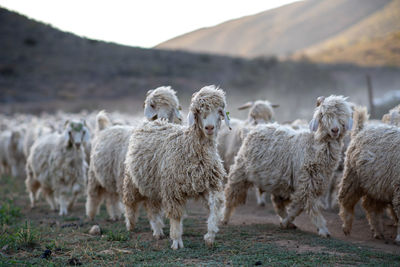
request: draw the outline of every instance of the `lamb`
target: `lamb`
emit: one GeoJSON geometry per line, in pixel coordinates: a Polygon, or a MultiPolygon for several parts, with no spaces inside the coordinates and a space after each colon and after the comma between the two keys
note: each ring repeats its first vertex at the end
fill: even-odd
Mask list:
{"type": "MultiPolygon", "coordinates": [[[[217,139],[218,145],[218,151],[223,161],[225,169],[228,173],[230,167],[234,162],[234,158],[239,150],[242,143],[243,136],[248,132],[249,128],[258,124],[265,124],[273,121],[275,116],[273,109],[279,107],[279,105],[273,104],[265,100],[258,100],[254,102],[248,102],[237,109],[242,110],[250,108],[247,120],[243,121],[238,119],[231,119],[230,123],[233,130],[230,130],[226,127],[222,127],[217,139]]],[[[266,203],[265,199],[267,195],[263,192],[257,187],[255,187],[256,196],[258,205],[262,206],[266,203]]]]}
{"type": "Polygon", "coordinates": [[[222,117],[229,128],[229,120],[225,110],[226,104],[224,91],[212,85],[202,88],[192,96],[188,117],[188,126],[175,125],[162,121],[148,122],[135,129],[130,139],[125,164],[126,168],[123,189],[123,202],[125,206],[126,225],[128,230],[133,230],[138,214],[139,203],[143,201],[155,237],[159,238],[163,236],[162,224],[160,219],[162,211],[170,221],[170,236],[172,240],[172,249],[183,248],[182,233],[182,223],[184,207],[189,198],[202,198],[207,201],[209,210],[208,225],[208,230],[204,237],[205,242],[208,246],[213,244],[224,205],[223,183],[226,173],[217,150],[216,140],[222,117]]]}
{"type": "Polygon", "coordinates": [[[325,183],[336,168],[340,157],[343,137],[351,127],[352,122],[350,106],[344,97],[332,95],[326,98],[322,97],[318,98],[313,118],[310,123],[310,130],[295,130],[288,126],[274,124],[258,125],[250,131],[244,140],[229,174],[225,190],[226,202],[226,208],[223,222],[227,223],[235,207],[245,202],[247,191],[250,185],[255,185],[266,191],[271,191],[271,199],[275,210],[281,219],[281,228],[296,228],[292,221],[304,210],[309,214],[312,221],[318,229],[319,235],[326,237],[330,235],[326,225],[326,221],[321,213],[319,198],[324,191],[325,183]]]}
{"type": "MultiPolygon", "coordinates": [[[[120,207],[120,201],[122,198],[122,188],[124,173],[124,165],[125,157],[128,147],[130,135],[135,127],[126,125],[116,126],[112,126],[108,117],[104,112],[100,112],[97,116],[96,133],[93,143],[92,155],[89,167],[89,178],[86,207],[86,213],[89,219],[93,220],[100,207],[102,201],[105,200],[108,213],[111,220],[117,220],[122,214],[123,207],[120,207]]],[[[180,123],[182,119],[179,110],[180,108],[178,99],[174,90],[169,87],[160,87],[148,92],[144,105],[144,112],[147,120],[165,119],[171,122],[180,123]]]]}
{"type": "Polygon", "coordinates": [[[41,191],[53,211],[59,206],[59,215],[66,215],[73,205],[79,193],[84,192],[86,184],[87,166],[83,147],[82,143],[88,141],[88,131],[84,121],[67,121],[65,125],[65,129],[62,134],[54,133],[44,135],[35,141],[31,149],[27,160],[26,169],[27,177],[25,182],[30,199],[32,209],[41,191]]]}
{"type": "MultiPolygon", "coordinates": [[[[352,139],[346,154],[344,174],[339,186],[339,192],[340,216],[343,222],[343,230],[345,235],[349,235],[352,227],[352,223],[354,215],[354,207],[361,197],[363,207],[366,212],[371,229],[375,238],[384,238],[383,233],[383,227],[381,217],[382,213],[386,207],[391,206],[394,213],[395,217],[399,218],[400,214],[400,166],[398,163],[400,159],[400,130],[397,126],[382,124],[371,124],[365,125],[368,115],[365,108],[358,108],[354,118],[355,123],[352,133],[352,139]]],[[[396,242],[400,244],[400,226],[398,223],[397,230],[396,242]]]]}

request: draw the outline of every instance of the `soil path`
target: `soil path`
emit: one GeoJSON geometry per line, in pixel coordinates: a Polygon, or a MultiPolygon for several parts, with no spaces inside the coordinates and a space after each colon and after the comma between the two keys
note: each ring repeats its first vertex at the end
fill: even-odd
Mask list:
{"type": "MultiPolygon", "coordinates": [[[[384,219],[384,230],[385,240],[380,240],[374,239],[371,232],[366,218],[364,213],[357,204],[352,230],[350,236],[345,236],[341,227],[342,223],[338,214],[338,210],[337,208],[331,211],[324,211],[323,214],[328,224],[328,228],[332,237],[342,240],[370,247],[381,251],[400,254],[400,246],[395,244],[394,241],[397,229],[393,225],[391,220],[387,218],[384,219]]],[[[274,211],[271,203],[267,203],[267,205],[263,207],[257,206],[254,192],[250,189],[247,199],[246,204],[238,207],[231,218],[229,224],[236,225],[244,225],[270,223],[279,226],[279,219],[274,211]]],[[[295,219],[294,224],[301,230],[317,234],[317,231],[307,214],[303,213],[295,219]]],[[[204,213],[207,213],[201,202],[190,201],[187,207],[188,210],[204,213]]]]}

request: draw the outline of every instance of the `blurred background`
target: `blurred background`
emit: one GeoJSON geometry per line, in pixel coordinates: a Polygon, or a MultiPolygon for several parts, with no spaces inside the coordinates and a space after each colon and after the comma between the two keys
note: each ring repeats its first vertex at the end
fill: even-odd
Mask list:
{"type": "Polygon", "coordinates": [[[317,96],[335,94],[349,96],[349,101],[373,107],[372,118],[379,118],[391,108],[400,102],[400,0],[316,0],[294,1],[205,1],[198,2],[174,0],[166,1],[42,1],[0,0],[0,112],[4,114],[53,112],[60,110],[71,112],[104,109],[134,114],[142,112],[142,106],[146,91],[163,85],[171,85],[176,91],[185,111],[193,93],[205,85],[217,84],[227,92],[228,109],[235,117],[244,118],[248,112],[237,111],[237,106],[251,100],[266,99],[281,106],[276,111],[277,120],[283,122],[299,118],[310,119],[317,96]]]}

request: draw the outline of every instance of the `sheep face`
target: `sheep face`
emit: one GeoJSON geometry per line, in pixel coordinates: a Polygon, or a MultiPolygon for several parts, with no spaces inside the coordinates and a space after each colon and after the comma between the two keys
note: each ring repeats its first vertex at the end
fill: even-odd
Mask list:
{"type": "Polygon", "coordinates": [[[76,148],[76,149],[80,149],[81,144],[85,142],[85,143],[89,142],[90,137],[88,129],[84,120],[81,121],[67,121],[66,123],[65,134],[65,138],[68,143],[68,146],[72,146],[76,148]]]}
{"type": "Polygon", "coordinates": [[[313,118],[310,123],[310,130],[315,131],[319,137],[327,137],[332,139],[336,139],[341,138],[345,135],[347,130],[350,130],[352,126],[351,109],[349,104],[344,97],[340,96],[331,96],[327,98],[318,98],[317,103],[317,107],[314,114],[313,118]]]}
{"type": "Polygon", "coordinates": [[[163,119],[167,120],[172,123],[181,124],[182,120],[182,117],[179,110],[170,106],[166,104],[159,104],[153,103],[152,101],[149,103],[145,103],[144,113],[146,117],[149,121],[153,121],[157,119],[163,119]]]}
{"type": "Polygon", "coordinates": [[[182,122],[182,117],[179,110],[180,110],[179,102],[176,96],[176,92],[172,88],[168,86],[164,86],[148,91],[146,97],[144,104],[144,115],[149,121],[153,121],[157,119],[163,119],[167,120],[172,123],[181,124],[182,122]]]}
{"type": "Polygon", "coordinates": [[[218,134],[218,130],[220,129],[221,121],[222,119],[226,119],[224,120],[229,128],[229,120],[227,117],[225,110],[221,108],[218,109],[202,113],[196,113],[195,115],[191,112],[189,112],[188,116],[188,120],[189,126],[193,125],[196,121],[197,124],[204,136],[212,140],[216,138],[218,134]]]}

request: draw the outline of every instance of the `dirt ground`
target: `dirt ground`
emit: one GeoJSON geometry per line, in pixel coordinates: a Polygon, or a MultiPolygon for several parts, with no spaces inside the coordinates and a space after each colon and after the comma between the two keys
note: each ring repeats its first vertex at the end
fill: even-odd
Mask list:
{"type": "MultiPolygon", "coordinates": [[[[338,213],[338,208],[336,208],[331,211],[324,211],[323,214],[328,224],[328,228],[332,237],[356,244],[367,246],[380,251],[400,254],[400,245],[396,245],[394,241],[396,235],[397,229],[393,224],[391,220],[385,216],[384,221],[384,232],[385,240],[378,240],[373,237],[363,210],[357,204],[352,230],[350,236],[345,236],[341,227],[342,223],[338,213]]],[[[269,201],[266,206],[263,207],[257,206],[254,191],[249,189],[246,204],[237,208],[230,220],[229,224],[236,225],[245,225],[271,223],[279,226],[279,219],[273,209],[272,205],[269,201]]],[[[294,222],[298,229],[304,231],[314,233],[317,235],[317,231],[307,214],[303,213],[296,218],[294,222]]],[[[191,201],[187,206],[188,210],[207,213],[202,204],[198,202],[191,201]]],[[[283,242],[282,244],[284,244],[290,247],[290,243],[283,242]]]]}

